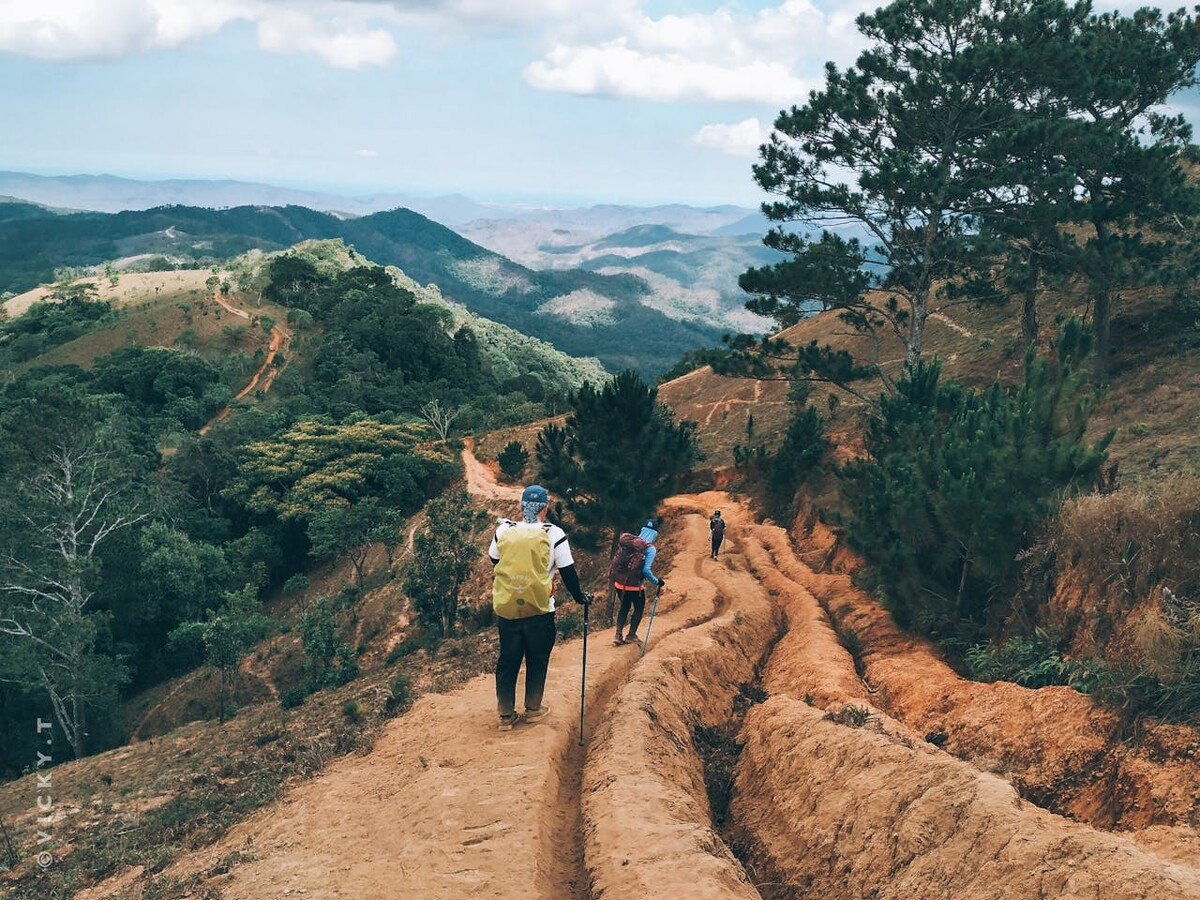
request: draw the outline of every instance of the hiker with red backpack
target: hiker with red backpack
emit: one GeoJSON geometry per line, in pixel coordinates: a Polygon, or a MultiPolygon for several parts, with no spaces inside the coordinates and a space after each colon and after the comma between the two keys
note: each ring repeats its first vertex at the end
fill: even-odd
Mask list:
{"type": "Polygon", "coordinates": [[[493,603],[499,634],[499,654],[496,669],[496,687],[500,731],[510,731],[518,721],[537,722],[544,718],[549,708],[542,702],[550,656],[556,638],[554,580],[558,576],[576,602],[587,608],[590,598],[582,590],[567,537],[562,528],[546,521],[549,497],[544,487],[533,485],[524,488],[521,500],[521,521],[501,519],[489,548],[489,557],[494,568],[493,603]],[[515,712],[516,684],[522,661],[525,665],[526,677],[523,718],[515,712]]]}
{"type": "Polygon", "coordinates": [[[636,537],[631,533],[624,533],[619,537],[616,550],[610,565],[609,578],[620,602],[614,645],[638,643],[637,630],[642,618],[646,600],[644,582],[647,578],[661,590],[665,585],[665,580],[655,575],[652,569],[657,550],[655,545],[661,521],[652,519],[644,526],[636,537]],[[626,636],[622,636],[627,618],[632,610],[632,617],[629,621],[629,630],[626,636]]]}

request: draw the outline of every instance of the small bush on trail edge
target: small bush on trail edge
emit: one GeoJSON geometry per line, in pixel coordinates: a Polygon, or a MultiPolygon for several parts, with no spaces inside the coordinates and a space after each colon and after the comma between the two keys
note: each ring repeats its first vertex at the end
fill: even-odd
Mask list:
{"type": "Polygon", "coordinates": [[[871,718],[871,713],[866,707],[849,704],[842,707],[837,711],[827,713],[825,719],[840,725],[855,728],[859,728],[865,725],[871,718]]]}
{"type": "Polygon", "coordinates": [[[349,721],[354,723],[358,723],[362,721],[365,711],[363,706],[358,700],[348,700],[343,703],[341,711],[344,717],[349,721]]]}
{"type": "Polygon", "coordinates": [[[529,451],[518,441],[514,440],[508,443],[497,457],[501,472],[507,480],[514,481],[520,478],[524,473],[530,458],[529,451]]]}
{"type": "Polygon", "coordinates": [[[1069,683],[1069,666],[1058,651],[1060,640],[1058,634],[1039,628],[1030,636],[1015,636],[998,643],[981,643],[970,646],[963,655],[964,667],[969,678],[984,682],[1007,681],[1031,688],[1069,683]]]}
{"type": "Polygon", "coordinates": [[[411,707],[414,700],[411,678],[405,674],[400,674],[391,682],[390,693],[387,703],[387,711],[394,715],[399,715],[405,712],[411,707]]]}
{"type": "Polygon", "coordinates": [[[577,610],[568,610],[570,611],[556,613],[555,622],[558,634],[561,639],[569,639],[581,635],[583,628],[583,620],[582,613],[577,610]]]}
{"type": "Polygon", "coordinates": [[[298,686],[283,691],[280,696],[280,705],[282,709],[290,709],[298,707],[303,704],[309,695],[309,691],[304,686],[298,686]]]}

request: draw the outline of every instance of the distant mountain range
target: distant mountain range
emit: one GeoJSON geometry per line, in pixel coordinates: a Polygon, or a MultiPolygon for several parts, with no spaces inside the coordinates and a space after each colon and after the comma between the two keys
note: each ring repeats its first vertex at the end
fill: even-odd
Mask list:
{"type": "Polygon", "coordinates": [[[454,229],[476,220],[519,219],[538,229],[567,229],[597,235],[619,231],[641,224],[664,224],[688,233],[762,233],[757,210],[736,206],[701,208],[678,204],[646,207],[603,205],[574,209],[531,208],[508,204],[485,203],[457,194],[430,197],[396,192],[354,196],[243,181],[190,179],[140,180],[107,175],[47,176],[0,170],[0,197],[7,196],[66,210],[114,212],[178,205],[217,208],[241,206],[302,206],[319,211],[358,216],[404,207],[454,229]]]}
{"type": "Polygon", "coordinates": [[[642,302],[672,318],[707,322],[729,331],[763,332],[771,323],[745,310],[746,297],[738,286],[738,278],[748,267],[771,264],[783,259],[782,255],[761,245],[761,232],[737,235],[687,233],[665,224],[638,224],[613,233],[598,235],[586,228],[533,229],[523,220],[496,220],[469,224],[462,230],[475,241],[537,270],[582,269],[603,274],[625,274],[637,276],[649,285],[649,296],[642,302]]]}
{"type": "Polygon", "coordinates": [[[446,298],[462,303],[469,310],[551,343],[572,356],[597,357],[611,372],[629,366],[651,376],[668,367],[686,350],[716,343],[722,330],[710,322],[666,316],[647,281],[629,274],[606,274],[573,267],[538,272],[483,247],[411,210],[399,209],[349,219],[299,206],[246,206],[217,210],[179,205],[142,211],[63,213],[26,203],[0,201],[0,293],[22,291],[53,279],[57,267],[87,266],[134,257],[164,256],[176,260],[205,263],[226,259],[253,249],[279,250],[309,239],[341,239],[364,256],[382,264],[397,265],[420,284],[436,284],[446,298]]]}

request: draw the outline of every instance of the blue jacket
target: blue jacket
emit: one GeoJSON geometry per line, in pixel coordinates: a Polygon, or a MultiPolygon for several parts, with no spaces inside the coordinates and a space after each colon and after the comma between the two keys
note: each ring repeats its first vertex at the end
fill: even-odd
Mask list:
{"type": "Polygon", "coordinates": [[[656,556],[657,549],[654,543],[657,540],[658,532],[648,525],[643,527],[638,535],[640,539],[647,541],[650,545],[645,552],[643,568],[643,575],[647,578],[655,585],[661,585],[661,579],[656,576],[652,570],[652,564],[656,556]]]}

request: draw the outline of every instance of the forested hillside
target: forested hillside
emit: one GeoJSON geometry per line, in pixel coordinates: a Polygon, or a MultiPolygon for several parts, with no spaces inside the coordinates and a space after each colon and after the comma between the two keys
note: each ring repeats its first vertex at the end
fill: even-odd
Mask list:
{"type": "Polygon", "coordinates": [[[106,261],[161,256],[208,265],[253,249],[278,250],[308,239],[341,239],[368,258],[384,265],[397,265],[420,284],[436,284],[444,295],[474,312],[550,342],[570,355],[598,357],[611,372],[629,366],[651,374],[662,370],[688,348],[716,343],[720,333],[713,325],[673,319],[646,305],[649,289],[644,281],[632,275],[605,275],[579,270],[537,272],[508,260],[409,210],[398,209],[357,218],[342,218],[300,207],[243,207],[221,210],[175,207],[112,214],[88,213],[61,214],[23,204],[0,205],[0,291],[17,293],[54,279],[57,269],[94,265],[106,261]],[[579,309],[592,310],[596,315],[580,318],[579,309]]]}
{"type": "Polygon", "coordinates": [[[538,418],[561,408],[569,392],[606,376],[595,362],[575,360],[544,344],[455,307],[396,270],[375,266],[338,242],[316,242],[277,255],[252,254],[226,262],[215,274],[186,270],[63,281],[22,301],[20,313],[0,322],[0,457],[4,583],[10,587],[5,611],[0,756],[15,774],[37,735],[13,725],[52,697],[56,727],[76,754],[91,753],[125,739],[120,704],[131,695],[213,659],[218,622],[231,646],[244,648],[266,633],[261,602],[280,586],[321,562],[343,559],[371,540],[398,541],[398,525],[459,475],[459,461],[444,444],[430,443],[439,426],[460,431],[538,418]],[[253,373],[262,385],[227,414],[229,405],[253,373]]]}

